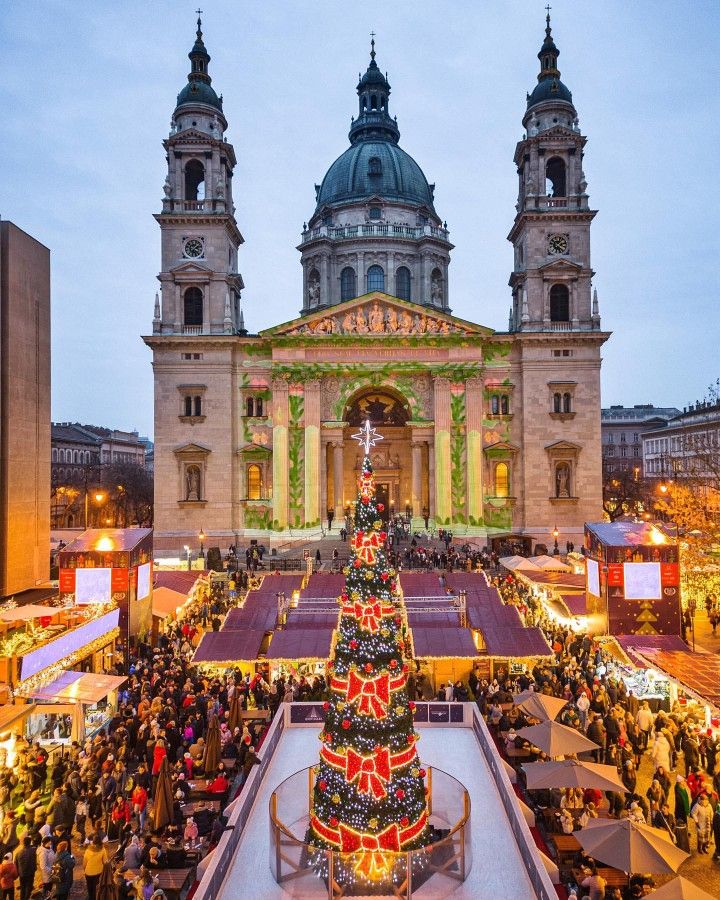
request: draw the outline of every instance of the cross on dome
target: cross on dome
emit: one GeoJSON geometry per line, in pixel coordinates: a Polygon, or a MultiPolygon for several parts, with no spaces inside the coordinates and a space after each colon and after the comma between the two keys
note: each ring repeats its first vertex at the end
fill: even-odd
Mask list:
{"type": "Polygon", "coordinates": [[[352,435],[352,438],[356,440],[364,449],[365,455],[369,454],[370,448],[374,446],[380,440],[384,439],[371,424],[367,418],[364,425],[360,431],[352,435]]]}

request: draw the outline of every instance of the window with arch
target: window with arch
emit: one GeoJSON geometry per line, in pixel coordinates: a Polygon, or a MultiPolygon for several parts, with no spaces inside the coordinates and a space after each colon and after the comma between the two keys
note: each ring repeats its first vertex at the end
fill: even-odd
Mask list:
{"type": "Polygon", "coordinates": [[[192,397],[188,395],[184,399],[184,416],[188,417],[192,416],[192,397]]]}
{"type": "Polygon", "coordinates": [[[562,400],[562,412],[567,413],[572,412],[572,395],[568,392],[564,392],[562,400]]]}
{"type": "Polygon", "coordinates": [[[500,399],[498,395],[493,395],[491,398],[491,413],[494,415],[500,415],[500,399]]]}
{"type": "Polygon", "coordinates": [[[553,413],[562,413],[562,394],[558,392],[553,394],[553,413]]]}
{"type": "Polygon", "coordinates": [[[342,269],[340,278],[341,300],[348,300],[353,299],[356,295],[356,277],[355,270],[349,266],[342,269]]]}
{"type": "Polygon", "coordinates": [[[249,464],[246,471],[247,487],[247,499],[252,500],[258,500],[262,499],[262,471],[260,466],[256,464],[249,464]]]}
{"type": "Polygon", "coordinates": [[[184,325],[189,326],[203,326],[203,294],[199,287],[189,287],[184,294],[184,325]]]}
{"type": "Polygon", "coordinates": [[[202,416],[202,398],[199,396],[195,396],[193,399],[193,416],[202,416]]]}
{"type": "Polygon", "coordinates": [[[494,480],[495,496],[503,498],[510,497],[509,465],[505,462],[498,462],[495,467],[495,476],[494,480]]]}
{"type": "Polygon", "coordinates": [[[51,459],[54,464],[58,461],[58,452],[56,448],[53,448],[51,454],[51,459]]]}
{"type": "Polygon", "coordinates": [[[385,291],[385,276],[384,271],[380,265],[374,265],[369,267],[367,274],[367,291],[385,291]]]}
{"type": "Polygon", "coordinates": [[[509,415],[510,413],[509,396],[504,394],[500,398],[500,415],[509,415]]]}
{"type": "Polygon", "coordinates": [[[568,322],[570,318],[569,301],[569,292],[568,287],[564,284],[553,284],[550,290],[550,322],[568,322]]]}
{"type": "Polygon", "coordinates": [[[565,162],[561,158],[556,156],[549,159],[546,165],[546,195],[554,197],[566,197],[566,169],[565,162]]]}
{"type": "Polygon", "coordinates": [[[264,416],[263,409],[263,400],[261,397],[257,397],[255,404],[255,415],[259,417],[264,416]]]}
{"type": "Polygon", "coordinates": [[[254,398],[249,396],[246,400],[246,416],[253,417],[255,413],[254,410],[254,398]]]}
{"type": "Polygon", "coordinates": [[[396,296],[401,299],[408,301],[411,301],[411,274],[409,268],[402,266],[396,270],[396,296]]]}
{"type": "Polygon", "coordinates": [[[205,199],[205,172],[203,164],[198,160],[193,159],[188,162],[185,167],[185,199],[188,201],[200,201],[205,199]]]}
{"type": "Polygon", "coordinates": [[[379,157],[373,156],[368,161],[368,175],[377,177],[382,175],[382,163],[379,157]]]}

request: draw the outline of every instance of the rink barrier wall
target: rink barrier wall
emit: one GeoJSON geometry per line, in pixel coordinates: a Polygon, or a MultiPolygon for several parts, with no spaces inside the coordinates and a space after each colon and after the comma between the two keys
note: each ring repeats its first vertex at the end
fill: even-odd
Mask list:
{"type": "MultiPolygon", "coordinates": [[[[523,863],[538,900],[557,900],[557,894],[543,864],[500,756],[476,704],[433,701],[416,703],[415,722],[422,727],[458,727],[472,728],[480,750],[492,774],[523,863]]],[[[221,895],[222,886],[258,794],[263,778],[286,728],[303,727],[319,728],[326,716],[321,702],[282,704],[272,723],[260,750],[261,764],[254,767],[240,794],[240,801],[233,810],[225,829],[194,895],[193,900],[213,900],[221,895]]]]}

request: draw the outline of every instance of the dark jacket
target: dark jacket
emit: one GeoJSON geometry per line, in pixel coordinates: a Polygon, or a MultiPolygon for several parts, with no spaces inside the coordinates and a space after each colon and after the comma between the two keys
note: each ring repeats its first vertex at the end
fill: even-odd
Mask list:
{"type": "Polygon", "coordinates": [[[58,885],[58,893],[63,896],[67,896],[73,884],[73,872],[76,862],[74,857],[69,851],[65,850],[57,855],[55,862],[60,870],[60,879],[58,885]]]}
{"type": "Polygon", "coordinates": [[[34,878],[37,868],[37,863],[36,848],[29,846],[19,850],[15,857],[15,861],[18,871],[20,879],[27,879],[34,878]]]}

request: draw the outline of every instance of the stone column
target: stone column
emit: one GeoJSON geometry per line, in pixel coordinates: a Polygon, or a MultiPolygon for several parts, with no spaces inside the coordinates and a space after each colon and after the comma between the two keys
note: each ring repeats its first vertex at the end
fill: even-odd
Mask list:
{"type": "Polygon", "coordinates": [[[320,380],[314,379],[304,383],[304,419],[305,423],[304,474],[305,479],[304,492],[304,517],[306,526],[313,525],[319,522],[322,514],[320,507],[320,490],[321,486],[320,471],[320,380]]]}
{"type": "Polygon", "coordinates": [[[478,377],[473,377],[466,380],[466,478],[467,492],[466,505],[468,516],[468,525],[478,526],[482,524],[483,513],[482,476],[483,456],[482,445],[483,395],[482,379],[478,377]]]}
{"type": "Polygon", "coordinates": [[[173,330],[176,333],[182,333],[182,326],[184,322],[184,315],[181,286],[178,283],[173,284],[173,289],[175,296],[175,318],[173,330]]]}
{"type": "Polygon", "coordinates": [[[435,506],[435,466],[434,443],[428,443],[428,506],[430,518],[434,520],[436,511],[435,506]]]}
{"type": "Polygon", "coordinates": [[[333,473],[335,521],[341,522],[344,518],[343,489],[344,482],[343,457],[344,445],[342,441],[336,441],[332,443],[333,451],[333,473]]]}
{"type": "Polygon", "coordinates": [[[434,439],[435,459],[435,519],[442,526],[450,524],[452,516],[451,487],[451,423],[450,400],[450,380],[443,377],[436,377],[433,382],[434,390],[434,411],[435,433],[434,439]]]}
{"type": "Polygon", "coordinates": [[[289,387],[288,383],[281,379],[274,379],[272,385],[273,399],[273,518],[276,529],[284,530],[288,526],[288,472],[289,468],[288,451],[288,426],[289,412],[288,407],[289,387]]]}
{"type": "Polygon", "coordinates": [[[395,255],[393,251],[389,251],[387,254],[386,289],[386,293],[396,297],[395,270],[395,255]]]}
{"type": "Polygon", "coordinates": [[[412,493],[411,497],[412,505],[412,514],[413,518],[417,518],[421,516],[422,512],[422,454],[423,442],[415,440],[411,443],[412,455],[412,493]]]}
{"type": "Polygon", "coordinates": [[[326,305],[330,302],[329,289],[328,262],[328,258],[326,254],[322,254],[320,262],[320,290],[319,305],[326,305]]]}
{"type": "Polygon", "coordinates": [[[361,296],[366,293],[366,278],[364,252],[359,250],[357,253],[357,264],[356,287],[356,296],[361,296]]]}

